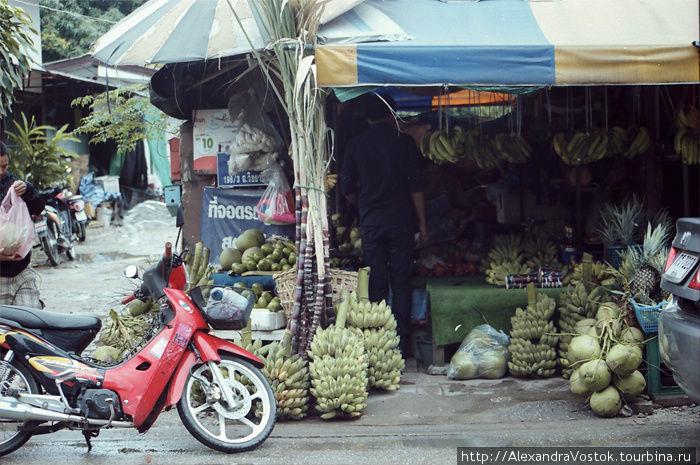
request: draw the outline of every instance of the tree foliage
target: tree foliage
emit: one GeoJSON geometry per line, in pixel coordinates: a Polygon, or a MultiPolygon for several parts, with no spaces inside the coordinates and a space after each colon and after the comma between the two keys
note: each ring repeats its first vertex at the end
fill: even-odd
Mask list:
{"type": "Polygon", "coordinates": [[[74,182],[71,174],[72,160],[78,156],[76,153],[61,146],[65,142],[76,142],[80,140],[71,135],[67,130],[68,124],[58,129],[47,125],[37,126],[33,116],[29,121],[22,112],[22,122],[12,121],[15,127],[13,131],[8,131],[11,153],[8,170],[20,178],[27,180],[40,189],[55,187],[70,186],[74,182]]]}
{"type": "Polygon", "coordinates": [[[147,0],[122,0],[118,1],[108,0],[40,0],[41,5],[47,7],[41,9],[42,47],[42,55],[45,62],[83,55],[88,52],[91,43],[107,32],[115,23],[131,12],[147,0]],[[68,14],[64,11],[70,12],[75,14],[68,14]]]}
{"type": "Polygon", "coordinates": [[[30,25],[31,21],[28,15],[22,9],[9,6],[5,0],[0,0],[0,118],[4,117],[9,111],[14,100],[13,93],[15,88],[21,87],[23,77],[29,73],[30,69],[29,59],[25,52],[31,48],[33,44],[28,34],[31,30],[30,25]]]}
{"type": "Polygon", "coordinates": [[[167,116],[151,104],[148,98],[141,94],[147,90],[145,85],[135,85],[102,93],[95,96],[90,95],[77,98],[70,105],[88,107],[90,111],[89,115],[81,120],[81,124],[74,132],[80,134],[87,134],[91,136],[90,143],[97,143],[113,141],[117,144],[117,153],[124,153],[133,150],[142,139],[154,139],[166,128],[167,116]],[[150,112],[159,116],[149,119],[157,121],[147,121],[147,114],[150,112]]]}

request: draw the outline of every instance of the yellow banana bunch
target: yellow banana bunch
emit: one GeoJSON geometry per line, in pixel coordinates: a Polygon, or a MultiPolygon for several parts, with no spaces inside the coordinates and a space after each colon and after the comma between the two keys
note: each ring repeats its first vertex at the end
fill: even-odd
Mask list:
{"type": "Polygon", "coordinates": [[[338,174],[332,174],[326,173],[324,178],[325,184],[325,191],[329,191],[333,189],[337,183],[338,179],[338,174]]]}
{"type": "Polygon", "coordinates": [[[699,148],[700,144],[700,133],[695,133],[691,128],[683,128],[678,130],[674,139],[674,148],[677,154],[681,155],[683,163],[689,165],[699,164],[700,162],[699,148]]]}
{"type": "MultiPolygon", "coordinates": [[[[614,270],[607,264],[601,261],[597,261],[592,264],[591,282],[596,285],[607,286],[615,284],[614,270]]],[[[568,285],[569,284],[576,285],[582,281],[583,271],[583,266],[580,262],[573,265],[564,277],[563,283],[568,285]]]]}
{"type": "Polygon", "coordinates": [[[515,314],[511,318],[510,344],[508,348],[511,354],[511,359],[508,364],[509,370],[514,377],[526,377],[530,376],[545,377],[552,376],[556,368],[556,347],[558,339],[552,318],[556,308],[556,303],[553,299],[542,293],[537,293],[536,302],[524,308],[517,308],[515,314]]]}
{"type": "Polygon", "coordinates": [[[569,139],[564,132],[559,132],[554,135],[552,142],[553,147],[558,156],[568,165],[580,165],[598,161],[607,156],[614,156],[618,155],[630,159],[647,152],[651,146],[652,142],[649,132],[644,126],[633,125],[626,129],[619,126],[614,126],[606,131],[602,129],[594,129],[587,133],[580,131],[574,132],[569,139]]]}
{"type": "Polygon", "coordinates": [[[452,134],[448,134],[444,131],[427,131],[421,136],[420,143],[420,147],[422,155],[437,164],[442,165],[448,163],[456,163],[460,157],[462,144],[462,139],[463,129],[457,125],[453,130],[452,134]]]}

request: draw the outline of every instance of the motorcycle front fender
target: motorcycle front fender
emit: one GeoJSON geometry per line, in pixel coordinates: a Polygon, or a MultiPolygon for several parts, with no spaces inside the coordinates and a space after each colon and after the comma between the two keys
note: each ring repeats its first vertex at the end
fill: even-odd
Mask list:
{"type": "MultiPolygon", "coordinates": [[[[201,358],[201,362],[216,361],[221,360],[221,354],[225,353],[240,357],[250,362],[258,368],[262,368],[265,364],[258,357],[242,348],[228,341],[206,333],[200,332],[196,332],[192,338],[192,342],[199,353],[201,358]]],[[[197,356],[194,351],[189,350],[183,356],[173,376],[168,395],[166,405],[169,406],[176,404],[180,400],[186,381],[191,369],[198,361],[197,356]]]]}

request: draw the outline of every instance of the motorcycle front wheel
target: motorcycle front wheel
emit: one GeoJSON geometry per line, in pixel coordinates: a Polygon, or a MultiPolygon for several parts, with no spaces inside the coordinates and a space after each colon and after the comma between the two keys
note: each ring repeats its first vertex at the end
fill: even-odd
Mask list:
{"type": "MultiPolygon", "coordinates": [[[[0,378],[0,395],[6,396],[9,389],[15,389],[20,392],[36,394],[40,393],[38,385],[34,379],[27,373],[26,369],[15,362],[10,362],[9,369],[4,381],[0,378]]],[[[0,456],[8,454],[16,450],[26,443],[31,436],[30,432],[17,430],[24,422],[16,420],[4,419],[0,418],[0,456]]],[[[2,369],[0,365],[0,376],[2,375],[2,369]]]]}
{"type": "Polygon", "coordinates": [[[182,396],[177,406],[180,417],[187,430],[199,441],[210,448],[227,453],[241,452],[253,449],[260,445],[272,432],[276,419],[276,401],[271,388],[263,374],[255,367],[247,361],[229,356],[223,356],[219,362],[211,362],[200,365],[192,370],[186,382],[182,396]],[[232,404],[227,401],[222,382],[230,389],[232,404]]]}

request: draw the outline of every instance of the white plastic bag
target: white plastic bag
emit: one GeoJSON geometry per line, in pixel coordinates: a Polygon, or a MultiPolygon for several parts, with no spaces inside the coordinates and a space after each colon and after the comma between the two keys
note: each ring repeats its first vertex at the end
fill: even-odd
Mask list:
{"type": "Polygon", "coordinates": [[[502,331],[497,330],[490,325],[484,324],[474,328],[464,339],[456,353],[452,357],[447,372],[448,379],[499,378],[504,376],[507,371],[509,336],[502,331]]]}
{"type": "Polygon", "coordinates": [[[14,187],[10,187],[5,197],[0,205],[0,253],[6,256],[12,256],[25,257],[32,247],[35,238],[34,225],[26,205],[22,199],[16,192],[14,187]]]}

